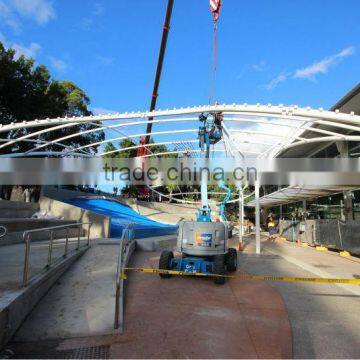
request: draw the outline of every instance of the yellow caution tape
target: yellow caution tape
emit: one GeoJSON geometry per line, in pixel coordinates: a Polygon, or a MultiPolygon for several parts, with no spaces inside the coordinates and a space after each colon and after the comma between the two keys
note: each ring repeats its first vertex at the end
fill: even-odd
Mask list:
{"type": "Polygon", "coordinates": [[[121,276],[122,279],[127,279],[126,272],[131,271],[144,273],[151,274],[165,274],[179,276],[190,276],[213,277],[235,278],[243,280],[254,281],[263,281],[286,282],[296,282],[319,283],[334,283],[347,284],[360,285],[360,279],[325,278],[303,277],[281,276],[255,275],[241,274],[228,275],[228,274],[223,275],[207,273],[199,273],[182,271],[172,270],[167,270],[148,268],[139,268],[127,267],[123,269],[121,276]]]}

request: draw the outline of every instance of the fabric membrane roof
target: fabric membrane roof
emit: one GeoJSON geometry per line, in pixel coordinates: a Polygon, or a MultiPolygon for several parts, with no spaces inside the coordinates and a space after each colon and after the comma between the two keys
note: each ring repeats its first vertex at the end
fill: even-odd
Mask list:
{"type": "MultiPolygon", "coordinates": [[[[345,191],[353,191],[359,189],[359,186],[325,186],[321,187],[315,186],[308,186],[304,187],[296,186],[288,186],[290,187],[283,188],[277,191],[270,194],[265,195],[259,199],[260,206],[269,207],[292,203],[293,203],[308,199],[312,199],[324,196],[328,196],[339,193],[345,191]]],[[[255,200],[253,200],[245,206],[254,207],[255,205],[255,200]]]]}

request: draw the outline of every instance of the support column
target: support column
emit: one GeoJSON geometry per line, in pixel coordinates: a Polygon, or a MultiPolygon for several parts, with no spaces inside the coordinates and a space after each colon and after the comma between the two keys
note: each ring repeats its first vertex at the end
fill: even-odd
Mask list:
{"type": "Polygon", "coordinates": [[[353,202],[353,193],[350,191],[345,191],[343,192],[344,204],[344,210],[345,220],[347,221],[352,220],[354,219],[353,202]]]}
{"type": "MultiPolygon", "coordinates": [[[[282,220],[283,214],[283,207],[281,203],[279,206],[279,220],[282,220]]],[[[281,187],[279,184],[278,186],[278,191],[282,190],[281,189],[281,187]]]]}
{"type": "MultiPolygon", "coordinates": [[[[344,205],[344,214],[345,220],[353,220],[354,218],[353,203],[353,193],[350,191],[344,191],[343,193],[344,205]]],[[[348,158],[349,156],[349,143],[345,141],[341,141],[343,142],[336,142],[336,145],[339,152],[341,158],[348,158]]]]}
{"type": "Polygon", "coordinates": [[[260,211],[259,192],[259,183],[257,179],[255,182],[255,222],[256,232],[255,236],[256,244],[256,254],[260,254],[261,250],[260,237],[260,211]]]}
{"type": "Polygon", "coordinates": [[[242,187],[240,187],[239,192],[239,250],[242,250],[243,248],[243,244],[244,226],[244,202],[243,191],[242,187]]]}

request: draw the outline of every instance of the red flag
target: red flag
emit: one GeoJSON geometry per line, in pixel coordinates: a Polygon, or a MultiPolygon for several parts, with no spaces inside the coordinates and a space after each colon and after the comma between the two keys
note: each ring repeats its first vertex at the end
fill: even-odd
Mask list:
{"type": "Polygon", "coordinates": [[[220,11],[222,4],[222,0],[210,0],[210,9],[213,14],[213,17],[215,21],[217,21],[219,17],[220,13],[220,11]]]}

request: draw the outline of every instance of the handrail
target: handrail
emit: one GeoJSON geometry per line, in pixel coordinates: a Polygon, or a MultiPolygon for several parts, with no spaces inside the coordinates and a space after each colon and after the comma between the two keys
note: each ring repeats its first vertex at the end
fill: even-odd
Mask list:
{"type": "Polygon", "coordinates": [[[123,333],[124,322],[123,315],[124,303],[124,299],[123,295],[124,291],[124,280],[122,276],[123,271],[123,267],[126,266],[126,262],[128,261],[131,254],[135,248],[135,240],[134,223],[128,223],[123,230],[121,239],[120,239],[118,260],[116,276],[116,286],[115,305],[114,328],[119,329],[123,333]]]}
{"type": "Polygon", "coordinates": [[[27,286],[29,282],[30,256],[31,238],[31,234],[38,232],[44,231],[48,231],[50,236],[49,242],[48,255],[48,259],[47,263],[46,268],[50,268],[52,263],[53,244],[54,236],[54,231],[62,229],[66,229],[66,236],[64,252],[63,257],[66,258],[68,253],[69,232],[70,228],[78,227],[77,246],[76,250],[78,251],[80,247],[80,243],[81,231],[83,225],[88,225],[87,240],[86,246],[90,246],[90,232],[92,224],[91,222],[82,222],[80,223],[73,223],[64,225],[52,226],[50,227],[26,230],[23,233],[23,239],[25,243],[25,254],[23,274],[23,287],[27,286]]]}
{"type": "Polygon", "coordinates": [[[0,226],[0,238],[4,237],[7,233],[7,228],[4,226],[0,226]]]}

